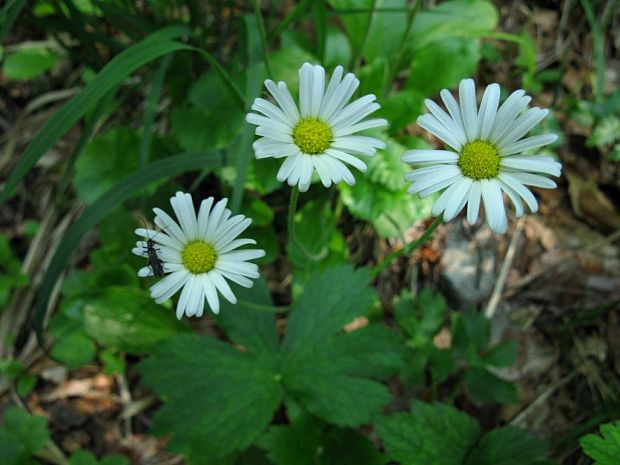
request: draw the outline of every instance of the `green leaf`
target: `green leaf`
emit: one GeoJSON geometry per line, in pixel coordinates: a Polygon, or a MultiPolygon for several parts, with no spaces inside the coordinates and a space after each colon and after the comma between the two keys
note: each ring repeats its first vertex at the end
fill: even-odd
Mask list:
{"type": "Polygon", "coordinates": [[[507,367],[512,365],[517,361],[519,346],[517,341],[505,341],[494,346],[489,350],[487,354],[483,356],[483,362],[487,365],[498,367],[507,367]]]}
{"type": "Polygon", "coordinates": [[[595,461],[594,465],[617,465],[618,457],[620,457],[620,421],[614,424],[610,423],[601,425],[600,428],[601,436],[594,434],[588,434],[580,439],[580,444],[583,449],[584,453],[595,461]]]}
{"type": "Polygon", "coordinates": [[[370,271],[366,269],[359,269],[355,270],[349,265],[342,265],[327,270],[310,281],[305,288],[302,296],[296,303],[292,314],[287,323],[287,331],[283,343],[283,349],[290,351],[311,346],[322,342],[356,317],[365,314],[374,302],[375,292],[367,286],[370,279],[370,271]]]}
{"type": "Polygon", "coordinates": [[[475,74],[481,57],[479,39],[467,37],[449,37],[449,38],[435,42],[417,51],[414,56],[411,67],[411,72],[404,88],[415,91],[424,96],[430,97],[435,95],[441,90],[445,88],[451,89],[457,86],[460,80],[475,74]]]}
{"type": "Polygon", "coordinates": [[[174,109],[171,116],[171,132],[178,141],[183,150],[194,151],[227,147],[238,132],[243,122],[244,113],[236,106],[230,103],[235,96],[226,86],[215,72],[206,72],[192,86],[190,90],[187,103],[174,109]]]}
{"type": "Polygon", "coordinates": [[[4,425],[0,430],[0,462],[4,465],[21,465],[26,462],[32,454],[43,448],[50,438],[45,417],[34,415],[30,415],[22,409],[14,407],[9,407],[4,414],[4,425]]]}
{"type": "Polygon", "coordinates": [[[43,320],[48,300],[58,278],[63,271],[76,246],[84,235],[109,214],[118,208],[121,203],[150,184],[161,179],[166,179],[190,170],[205,169],[218,165],[219,159],[216,154],[189,154],[174,156],[149,164],[126,178],[104,194],[88,208],[72,224],[65,233],[46,270],[37,298],[35,318],[35,327],[38,339],[42,341],[43,320]]]}
{"type": "Polygon", "coordinates": [[[129,465],[129,461],[126,457],[116,454],[108,454],[102,458],[99,465],[129,465]]]}
{"type": "Polygon", "coordinates": [[[121,126],[112,129],[104,134],[97,137],[87,144],[75,164],[75,173],[72,182],[78,196],[88,204],[92,203],[130,173],[135,172],[139,165],[138,151],[139,147],[139,138],[136,132],[130,128],[121,126]]]}
{"type": "Polygon", "coordinates": [[[311,54],[299,46],[289,46],[278,49],[270,55],[269,60],[273,78],[276,82],[280,81],[284,81],[294,97],[298,94],[299,78],[299,70],[304,62],[315,62],[316,58],[311,54]]]}
{"type": "Polygon", "coordinates": [[[89,299],[83,309],[84,317],[84,328],[87,333],[101,344],[129,353],[138,354],[146,352],[155,344],[162,341],[172,335],[185,330],[186,326],[177,320],[172,312],[155,303],[147,292],[138,288],[119,286],[115,286],[106,288],[101,296],[89,299]]]}
{"type": "Polygon", "coordinates": [[[474,312],[459,314],[453,314],[452,321],[452,335],[453,333],[452,346],[455,354],[467,360],[471,363],[477,363],[479,359],[479,352],[486,348],[490,339],[490,320],[480,313],[474,312]]]}
{"type": "Polygon", "coordinates": [[[262,278],[254,281],[253,287],[249,289],[238,286],[234,288],[234,293],[237,298],[237,304],[232,304],[222,299],[220,313],[217,318],[219,324],[233,342],[245,348],[258,353],[262,352],[271,353],[278,352],[279,342],[274,314],[269,311],[258,310],[256,306],[265,306],[275,312],[266,283],[262,278]]]}
{"type": "Polygon", "coordinates": [[[595,127],[592,134],[586,143],[591,146],[595,146],[600,148],[611,145],[620,140],[620,118],[614,115],[608,115],[599,121],[595,127]]]}
{"type": "Polygon", "coordinates": [[[442,295],[438,293],[436,294],[429,288],[424,288],[418,295],[415,303],[408,293],[403,292],[399,298],[395,301],[394,308],[395,315],[399,324],[417,347],[432,342],[432,338],[437,334],[443,325],[445,319],[446,303],[442,295]]]}
{"type": "Polygon", "coordinates": [[[169,444],[171,450],[186,454],[190,462],[208,463],[209,458],[218,459],[250,445],[261,431],[268,425],[276,408],[282,400],[282,388],[277,374],[276,360],[272,355],[241,352],[215,339],[193,335],[178,335],[168,339],[153,350],[153,357],[140,363],[139,368],[145,383],[166,400],[165,405],[155,414],[153,432],[158,435],[172,434],[169,444]]]}
{"type": "Polygon", "coordinates": [[[26,48],[7,55],[4,62],[3,71],[6,77],[10,80],[25,80],[38,77],[56,65],[60,58],[57,54],[50,50],[45,48],[26,48]]]}
{"type": "Polygon", "coordinates": [[[473,366],[468,368],[465,375],[465,380],[468,392],[472,398],[480,402],[496,402],[504,404],[513,404],[517,402],[517,391],[515,385],[498,377],[485,368],[481,367],[473,366]]]}
{"type": "Polygon", "coordinates": [[[351,46],[345,34],[339,29],[329,25],[327,28],[325,54],[324,64],[329,73],[337,66],[348,63],[349,63],[351,56],[351,46]]]}
{"type": "MultiPolygon", "coordinates": [[[[390,134],[394,134],[398,131],[403,129],[412,124],[414,124],[418,116],[422,114],[423,110],[423,106],[424,96],[429,94],[425,94],[417,89],[402,90],[394,94],[382,103],[381,109],[377,112],[377,116],[387,117],[390,125],[390,134]]],[[[403,178],[400,178],[401,185],[405,182],[403,178]]]]}
{"type": "Polygon", "coordinates": [[[348,334],[342,334],[342,327],[358,316],[364,314],[374,301],[374,293],[368,286],[370,271],[365,269],[354,270],[349,266],[340,266],[329,269],[314,277],[304,288],[304,292],[292,310],[283,344],[283,383],[288,393],[311,413],[339,426],[356,426],[369,421],[391,398],[390,392],[381,384],[365,377],[378,377],[394,371],[400,367],[403,343],[386,329],[365,328],[348,334]]]}
{"type": "Polygon", "coordinates": [[[104,350],[99,353],[99,358],[103,365],[103,371],[106,375],[123,374],[126,369],[126,364],[124,358],[118,353],[116,349],[112,348],[109,348],[104,350]]]}
{"type": "Polygon", "coordinates": [[[26,4],[28,0],[7,0],[0,11],[0,43],[4,43],[4,40],[9,32],[14,22],[23,8],[26,4]]]}
{"type": "Polygon", "coordinates": [[[369,12],[373,8],[374,0],[328,0],[328,2],[333,8],[343,10],[361,10],[358,12],[347,12],[347,14],[343,14],[339,17],[343,22],[353,50],[358,55],[364,45],[364,39],[368,29],[371,16],[369,12]]]}
{"type": "Polygon", "coordinates": [[[375,424],[378,433],[390,458],[404,465],[462,465],[469,450],[475,443],[479,435],[479,425],[467,415],[451,406],[437,403],[431,404],[414,401],[412,405],[411,413],[403,413],[379,418],[375,424]]]}
{"type": "Polygon", "coordinates": [[[404,181],[404,176],[409,170],[406,164],[399,160],[405,148],[392,139],[388,139],[386,151],[368,160],[368,172],[366,176],[359,178],[354,186],[348,186],[342,182],[339,186],[343,202],[354,216],[372,222],[379,235],[383,237],[398,237],[417,220],[421,220],[429,217],[434,200],[433,196],[423,199],[407,194],[407,186],[404,181]]]}
{"type": "Polygon", "coordinates": [[[408,45],[413,50],[419,50],[433,42],[451,37],[480,37],[491,32],[496,28],[498,20],[498,13],[492,2],[485,0],[457,0],[448,2],[443,2],[433,8],[419,12],[416,16],[408,40],[408,45]]]}
{"type": "Polygon", "coordinates": [[[372,14],[372,18],[368,31],[368,36],[364,44],[363,54],[367,61],[371,61],[378,57],[387,57],[391,62],[398,51],[400,50],[401,42],[407,26],[407,0],[377,0],[370,2],[375,10],[388,9],[396,10],[399,9],[402,11],[376,11],[372,14]]]}
{"type": "Polygon", "coordinates": [[[98,461],[92,452],[85,450],[78,450],[73,453],[69,460],[69,465],[97,465],[98,461]]]}
{"type": "Polygon", "coordinates": [[[91,338],[85,332],[76,332],[56,341],[53,346],[51,352],[52,357],[68,366],[71,369],[76,369],[91,362],[94,358],[96,350],[95,345],[91,338]]]}
{"type": "Polygon", "coordinates": [[[290,426],[272,426],[267,433],[260,438],[259,445],[268,451],[268,456],[275,465],[282,465],[382,465],[386,461],[367,437],[353,430],[335,428],[315,418],[307,416],[303,416],[290,426]]]}
{"type": "Polygon", "coordinates": [[[508,426],[504,426],[495,429],[485,434],[468,456],[465,465],[537,465],[542,457],[546,452],[548,448],[547,443],[543,440],[529,434],[526,431],[519,428],[508,426]]]}
{"type": "Polygon", "coordinates": [[[98,101],[134,71],[149,62],[169,53],[190,48],[186,45],[169,40],[186,32],[186,28],[170,27],[155,32],[141,42],[130,47],[112,59],[92,81],[88,83],[82,92],[75,96],[60,110],[50,118],[29,144],[9,178],[0,196],[0,203],[5,201],[25,175],[46,152],[83,116],[96,105],[98,101]]]}

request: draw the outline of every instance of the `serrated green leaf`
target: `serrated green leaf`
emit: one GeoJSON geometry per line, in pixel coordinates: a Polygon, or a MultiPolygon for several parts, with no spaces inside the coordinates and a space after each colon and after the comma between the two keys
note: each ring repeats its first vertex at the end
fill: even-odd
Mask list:
{"type": "Polygon", "coordinates": [[[334,364],[338,366],[340,372],[355,376],[360,376],[378,378],[386,377],[402,368],[405,347],[399,334],[384,326],[372,324],[334,338],[329,345],[329,356],[334,364]]]}
{"type": "Polygon", "coordinates": [[[222,300],[220,313],[217,318],[218,323],[224,330],[230,339],[237,344],[251,351],[273,353],[278,351],[279,341],[276,329],[275,312],[266,283],[262,278],[254,281],[253,287],[249,289],[238,286],[233,289],[239,303],[234,305],[222,300]],[[262,310],[257,310],[255,306],[273,307],[273,313],[262,310]]]}
{"type": "Polygon", "coordinates": [[[303,294],[294,306],[294,310],[287,324],[287,331],[283,343],[283,349],[289,351],[307,347],[323,342],[327,337],[342,329],[344,325],[350,322],[356,317],[364,314],[372,304],[374,300],[374,292],[368,285],[370,278],[370,271],[366,269],[359,269],[355,270],[349,265],[342,265],[327,270],[310,281],[305,288],[303,294]]]}
{"type": "Polygon", "coordinates": [[[273,355],[241,352],[224,343],[212,338],[193,335],[178,335],[168,339],[153,350],[153,357],[140,363],[139,368],[145,383],[167,401],[155,416],[153,430],[156,435],[172,434],[169,446],[171,450],[186,454],[191,463],[207,463],[249,446],[260,432],[268,425],[276,408],[282,400],[282,388],[278,377],[277,360],[273,355]]]}
{"type": "MultiPolygon", "coordinates": [[[[59,338],[55,342],[51,351],[51,356],[55,359],[65,364],[71,369],[76,369],[90,362],[94,359],[96,351],[95,345],[91,338],[82,330],[76,330],[76,331],[59,338]]],[[[54,336],[55,332],[51,326],[51,332],[54,336]]]]}
{"type": "Polygon", "coordinates": [[[83,309],[84,317],[84,331],[104,346],[114,347],[121,351],[136,354],[147,352],[150,347],[174,334],[184,331],[187,327],[177,320],[172,312],[155,303],[148,293],[142,289],[122,286],[115,286],[106,288],[101,296],[89,299],[83,309]]]}
{"type": "Polygon", "coordinates": [[[42,48],[26,48],[7,55],[4,62],[3,68],[3,72],[9,80],[25,80],[35,78],[41,75],[56,65],[60,58],[58,54],[48,49],[42,48]]]}
{"type": "Polygon", "coordinates": [[[517,402],[517,391],[515,385],[498,377],[485,368],[473,366],[467,369],[465,376],[465,380],[468,391],[472,398],[480,402],[496,402],[504,404],[512,404],[517,402]]]}
{"type": "Polygon", "coordinates": [[[592,134],[588,140],[588,144],[601,148],[608,145],[611,145],[620,140],[620,118],[614,115],[608,115],[599,121],[595,127],[592,134]]]}
{"type": "Polygon", "coordinates": [[[471,312],[460,314],[454,314],[452,318],[452,346],[455,354],[467,360],[471,363],[477,363],[479,358],[478,353],[487,347],[490,339],[490,320],[480,313],[471,312]]]}
{"type": "Polygon", "coordinates": [[[22,409],[14,407],[9,407],[4,414],[4,425],[0,430],[0,462],[4,465],[21,465],[28,460],[31,455],[43,448],[50,438],[45,417],[34,415],[30,415],[22,409]]]}
{"type": "Polygon", "coordinates": [[[462,465],[469,450],[475,443],[479,435],[479,425],[467,415],[451,406],[444,404],[426,404],[415,400],[412,405],[411,413],[403,413],[379,418],[375,424],[378,433],[390,458],[404,465],[462,465]]]}
{"type": "Polygon", "coordinates": [[[468,456],[465,465],[536,465],[548,449],[547,443],[543,440],[527,433],[526,431],[519,428],[508,426],[504,426],[495,429],[485,434],[468,456]]]}
{"type": "Polygon", "coordinates": [[[296,421],[290,426],[272,426],[267,433],[260,438],[259,445],[268,451],[268,456],[275,465],[336,465],[382,465],[386,461],[368,438],[353,430],[335,428],[313,417],[303,416],[296,421]]]}
{"type": "Polygon", "coordinates": [[[493,346],[483,357],[483,362],[487,365],[498,367],[507,367],[512,365],[517,361],[519,346],[517,341],[506,341],[493,346]]]}
{"type": "Polygon", "coordinates": [[[409,293],[404,293],[395,301],[394,308],[395,315],[399,324],[414,344],[419,345],[431,342],[433,337],[437,334],[443,325],[445,318],[446,304],[445,300],[441,294],[435,293],[429,288],[424,288],[418,295],[414,303],[409,293]]]}
{"type": "Polygon", "coordinates": [[[595,461],[594,465],[617,465],[620,454],[620,422],[600,425],[601,436],[594,434],[590,434],[585,436],[580,439],[580,444],[583,449],[584,453],[595,461]]]}

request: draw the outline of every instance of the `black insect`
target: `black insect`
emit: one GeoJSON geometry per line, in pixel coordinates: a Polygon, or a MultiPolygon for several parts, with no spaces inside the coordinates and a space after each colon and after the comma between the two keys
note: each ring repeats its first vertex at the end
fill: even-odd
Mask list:
{"type": "MultiPolygon", "coordinates": [[[[163,261],[159,258],[158,253],[159,249],[156,248],[156,244],[154,238],[148,237],[147,233],[146,244],[146,252],[148,256],[149,266],[156,277],[162,277],[165,275],[164,270],[163,261]]],[[[145,227],[146,230],[146,224],[145,227]]]]}

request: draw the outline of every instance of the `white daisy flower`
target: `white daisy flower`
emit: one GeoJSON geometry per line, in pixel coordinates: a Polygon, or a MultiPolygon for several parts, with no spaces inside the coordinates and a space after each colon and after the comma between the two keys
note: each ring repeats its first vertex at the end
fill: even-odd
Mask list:
{"type": "Polygon", "coordinates": [[[437,200],[432,210],[434,217],[442,213],[445,221],[451,220],[467,205],[467,219],[470,224],[474,224],[478,216],[481,199],[484,203],[487,221],[494,232],[503,234],[507,229],[507,221],[502,192],[506,193],[513,203],[518,217],[523,214],[523,199],[533,213],[537,211],[538,204],[534,196],[526,186],[545,188],[556,188],[556,183],[546,175],[559,176],[561,172],[561,164],[548,157],[537,155],[521,155],[524,150],[537,148],[553,142],[558,138],[554,133],[522,138],[548,114],[548,110],[536,107],[525,110],[531,99],[523,90],[514,91],[499,108],[500,88],[498,84],[491,84],[486,88],[479,109],[476,100],[474,80],[468,79],[460,81],[458,102],[447,89],[442,90],[440,94],[448,113],[431,100],[424,101],[430,112],[419,117],[416,123],[446,143],[447,150],[411,150],[404,153],[402,160],[420,166],[406,175],[405,179],[413,182],[408,191],[423,197],[446,188],[437,200]]]}
{"type": "MultiPolygon", "coordinates": [[[[147,241],[138,241],[132,251],[136,255],[148,258],[148,240],[153,241],[153,246],[166,276],[150,288],[152,296],[158,304],[170,299],[177,291],[182,289],[175,313],[179,319],[185,314],[189,316],[203,316],[205,298],[212,312],[218,314],[220,309],[218,291],[231,303],[236,304],[236,299],[226,279],[248,288],[253,286],[252,279],[259,278],[258,265],[246,261],[265,256],[264,250],[256,249],[234,250],[241,246],[256,243],[254,239],[238,239],[239,234],[248,228],[252,220],[242,215],[231,216],[231,211],[226,208],[227,198],[222,199],[214,205],[214,198],[210,197],[202,201],[197,216],[190,194],[178,192],[170,201],[179,223],[159,208],[154,208],[155,222],[161,231],[140,228],[135,231],[139,236],[146,237],[147,241]]],[[[138,273],[139,277],[154,276],[153,267],[147,266],[140,269],[138,273]]]]}
{"type": "Polygon", "coordinates": [[[337,66],[326,88],[325,68],[307,63],[300,68],[299,110],[285,83],[266,80],[265,84],[278,106],[262,98],[255,99],[251,109],[262,114],[250,113],[245,117],[247,122],[257,125],[256,134],[261,137],[253,143],[256,159],[269,157],[286,158],[276,176],[280,182],[287,181],[290,186],[298,185],[301,192],[307,191],[311,183],[313,171],[316,170],[324,186],[328,187],[343,180],[351,186],[356,182],[346,163],[362,171],[366,171],[366,164],[355,155],[374,156],[377,148],[384,149],[386,144],[376,138],[354,134],[367,129],[385,126],[389,123],[384,119],[361,120],[380,108],[374,95],[367,95],[347,104],[359,85],[359,80],[351,73],[344,75],[343,66],[337,66]]]}

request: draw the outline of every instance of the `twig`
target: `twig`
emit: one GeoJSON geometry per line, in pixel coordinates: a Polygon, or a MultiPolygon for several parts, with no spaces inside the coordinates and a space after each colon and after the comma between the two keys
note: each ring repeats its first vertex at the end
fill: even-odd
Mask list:
{"type": "Polygon", "coordinates": [[[497,279],[490,299],[485,310],[485,316],[490,319],[493,317],[498,305],[506,282],[507,276],[513,261],[516,251],[518,239],[524,226],[524,217],[521,217],[518,221],[501,268],[500,273],[497,279]]]}

